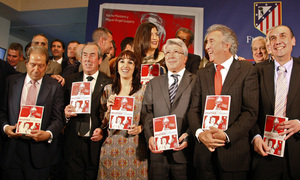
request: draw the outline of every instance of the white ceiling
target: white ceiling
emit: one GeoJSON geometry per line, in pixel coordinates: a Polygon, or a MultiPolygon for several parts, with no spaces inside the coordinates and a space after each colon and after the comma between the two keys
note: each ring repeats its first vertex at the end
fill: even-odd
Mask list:
{"type": "Polygon", "coordinates": [[[11,35],[28,42],[31,40],[34,35],[42,33],[48,38],[49,42],[56,38],[60,39],[64,41],[66,45],[72,40],[76,40],[81,43],[85,43],[86,24],[87,16],[87,7],[72,8],[60,9],[47,10],[25,11],[18,11],[0,2],[0,16],[11,21],[10,34],[11,35]]]}

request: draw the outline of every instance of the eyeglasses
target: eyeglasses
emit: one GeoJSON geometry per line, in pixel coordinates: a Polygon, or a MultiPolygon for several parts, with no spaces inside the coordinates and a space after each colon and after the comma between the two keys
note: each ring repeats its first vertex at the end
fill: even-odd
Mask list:
{"type": "Polygon", "coordinates": [[[180,52],[176,50],[173,51],[167,51],[165,52],[165,56],[167,56],[171,55],[171,53],[177,56],[185,54],[182,52],[180,52]]]}

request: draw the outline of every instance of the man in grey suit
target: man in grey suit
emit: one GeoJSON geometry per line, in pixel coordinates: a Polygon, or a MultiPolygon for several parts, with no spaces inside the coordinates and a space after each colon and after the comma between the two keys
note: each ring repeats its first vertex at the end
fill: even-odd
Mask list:
{"type": "Polygon", "coordinates": [[[253,179],[300,179],[300,167],[299,165],[300,155],[299,151],[300,147],[299,138],[300,140],[300,121],[299,123],[300,115],[299,107],[300,101],[300,83],[299,79],[300,75],[300,59],[291,57],[292,47],[296,45],[296,40],[292,31],[288,26],[280,25],[271,30],[269,34],[269,48],[275,61],[265,61],[256,65],[260,82],[260,106],[258,120],[251,132],[251,140],[253,137],[253,145],[256,152],[253,162],[254,174],[253,179]],[[267,154],[271,150],[267,145],[262,138],[264,130],[266,115],[273,115],[288,117],[288,121],[279,124],[277,130],[286,130],[279,135],[288,135],[285,137],[286,143],[285,148],[284,157],[278,157],[267,154]],[[282,112],[280,110],[280,99],[276,100],[281,94],[278,90],[280,87],[279,69],[284,67],[284,73],[286,81],[286,90],[287,94],[284,95],[285,105],[282,112]]]}
{"type": "Polygon", "coordinates": [[[192,93],[191,105],[188,115],[188,119],[190,127],[197,140],[195,148],[195,166],[197,167],[198,179],[246,179],[250,164],[250,153],[249,132],[255,123],[257,118],[258,108],[258,84],[257,73],[250,62],[244,61],[239,61],[234,59],[237,49],[238,44],[236,34],[229,28],[223,25],[216,24],[208,28],[205,40],[207,43],[205,47],[209,55],[209,58],[212,63],[207,64],[206,67],[198,71],[196,83],[192,93]],[[213,127],[209,130],[201,130],[206,98],[208,95],[230,95],[231,99],[230,112],[229,116],[228,129],[224,131],[213,127]]]}
{"type": "Polygon", "coordinates": [[[185,64],[187,60],[188,52],[187,48],[183,41],[177,38],[173,39],[169,39],[164,47],[165,56],[168,73],[155,78],[150,81],[147,86],[144,97],[142,109],[142,121],[144,128],[145,137],[149,145],[150,151],[151,149],[149,179],[178,179],[182,180],[187,179],[187,147],[188,145],[187,138],[190,134],[188,123],[186,117],[186,113],[189,107],[190,95],[195,82],[195,75],[194,75],[185,69],[185,64]],[[176,114],[179,141],[179,145],[174,150],[162,151],[156,151],[155,148],[153,126],[153,118],[170,115],[176,114]],[[178,84],[177,92],[171,92],[171,98],[169,92],[169,91],[173,85],[178,84]]]}

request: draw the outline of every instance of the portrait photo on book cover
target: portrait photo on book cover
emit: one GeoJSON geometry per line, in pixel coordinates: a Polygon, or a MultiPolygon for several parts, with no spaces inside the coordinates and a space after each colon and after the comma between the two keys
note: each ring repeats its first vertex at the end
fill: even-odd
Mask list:
{"type": "Polygon", "coordinates": [[[177,138],[178,140],[177,135],[166,135],[168,136],[163,136],[155,137],[156,149],[157,150],[161,150],[174,149],[177,144],[178,144],[177,140],[177,138]]]}
{"type": "Polygon", "coordinates": [[[280,156],[281,155],[282,147],[282,142],[284,141],[280,140],[271,138],[266,138],[265,136],[264,141],[270,149],[268,153],[280,156]]]}
{"type": "Polygon", "coordinates": [[[207,99],[206,110],[228,110],[229,106],[230,97],[228,96],[207,96],[207,99]]]}
{"type": "Polygon", "coordinates": [[[125,97],[119,96],[118,95],[115,99],[115,102],[113,107],[112,105],[112,110],[125,111],[133,111],[134,105],[133,106],[134,102],[134,98],[125,97]]]}
{"type": "Polygon", "coordinates": [[[280,123],[285,121],[285,118],[284,118],[269,116],[270,117],[266,118],[266,122],[265,129],[266,132],[277,133],[281,133],[285,130],[279,130],[278,127],[280,123]]]}
{"type": "Polygon", "coordinates": [[[123,116],[111,115],[110,120],[109,128],[112,129],[128,130],[130,128],[128,127],[132,125],[132,117],[128,116],[123,116]]]}
{"type": "Polygon", "coordinates": [[[216,116],[208,115],[204,117],[203,129],[209,129],[210,127],[214,127],[219,129],[224,130],[226,129],[227,121],[228,121],[227,116],[216,116]]]}
{"type": "Polygon", "coordinates": [[[72,92],[71,96],[75,96],[90,95],[90,82],[74,82],[72,85],[72,92]]]}
{"type": "Polygon", "coordinates": [[[173,116],[168,116],[170,117],[165,117],[159,118],[154,121],[155,131],[156,132],[164,131],[169,130],[176,129],[176,124],[175,117],[173,116]]]}

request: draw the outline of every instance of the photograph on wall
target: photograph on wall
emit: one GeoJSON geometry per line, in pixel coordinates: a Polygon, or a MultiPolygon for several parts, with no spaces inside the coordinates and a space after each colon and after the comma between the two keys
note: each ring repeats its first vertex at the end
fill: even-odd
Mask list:
{"type": "Polygon", "coordinates": [[[214,127],[222,130],[226,130],[228,127],[229,114],[230,108],[231,96],[227,95],[208,95],[206,98],[205,108],[203,118],[202,129],[206,129],[207,130],[211,128],[209,127],[214,127]]]}
{"type": "MultiPolygon", "coordinates": [[[[190,29],[195,34],[194,41],[192,45],[189,49],[189,53],[194,53],[202,56],[203,42],[203,15],[204,11],[203,8],[197,7],[186,7],[164,6],[149,5],[145,6],[144,5],[124,4],[105,3],[100,5],[98,24],[98,27],[105,27],[111,30],[113,34],[114,39],[116,43],[117,47],[119,47],[122,40],[127,37],[134,37],[138,26],[144,22],[151,22],[157,26],[158,32],[160,39],[160,50],[165,43],[168,38],[174,38],[177,30],[182,27],[190,29]]],[[[121,51],[117,49],[117,55],[121,51]]]]}
{"type": "Polygon", "coordinates": [[[124,96],[116,96],[115,99],[114,105],[111,107],[109,124],[109,128],[111,129],[128,130],[133,123],[133,119],[134,103],[134,97],[124,96]]]}
{"type": "Polygon", "coordinates": [[[75,107],[75,113],[80,114],[90,114],[91,106],[91,82],[73,82],[72,85],[71,96],[70,100],[70,104],[75,107]]]}
{"type": "Polygon", "coordinates": [[[176,116],[174,115],[168,115],[170,116],[165,116],[161,117],[153,118],[153,123],[154,137],[156,148],[156,150],[165,150],[174,149],[178,144],[178,138],[177,127],[176,116]]]}
{"type": "Polygon", "coordinates": [[[40,130],[41,122],[42,124],[43,113],[44,107],[42,106],[28,105],[24,105],[26,106],[22,106],[20,112],[18,120],[16,129],[16,133],[25,134],[30,134],[32,130],[40,130]]]}

